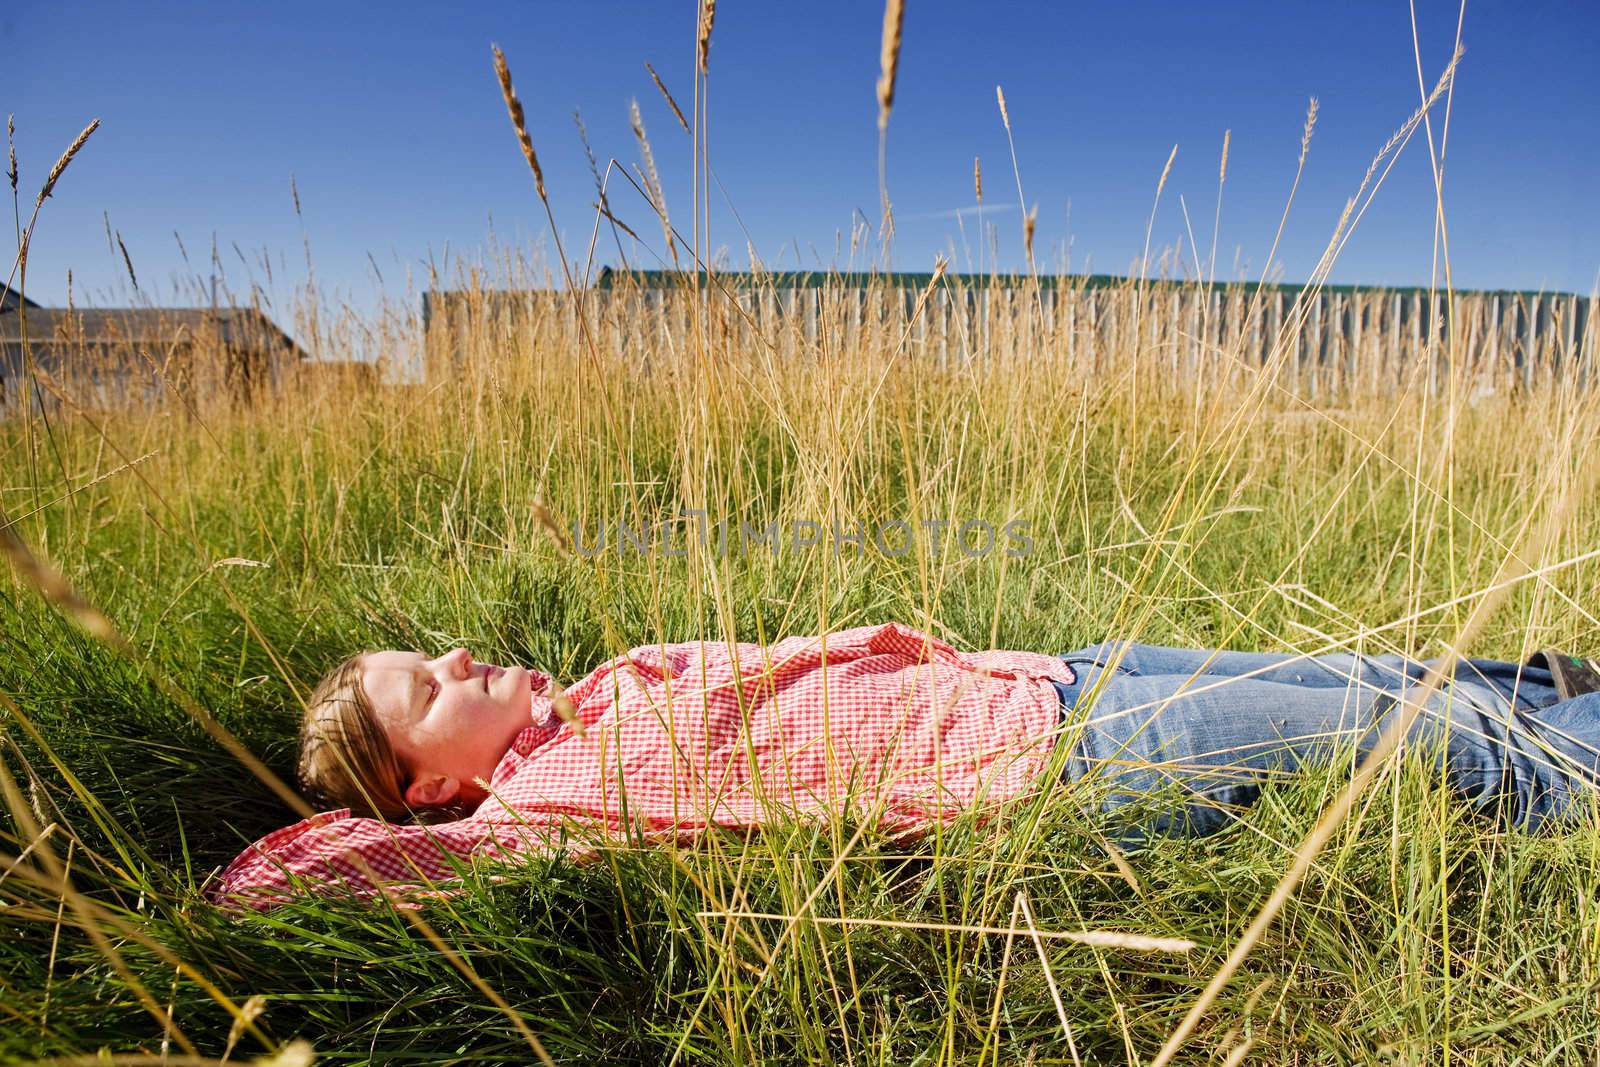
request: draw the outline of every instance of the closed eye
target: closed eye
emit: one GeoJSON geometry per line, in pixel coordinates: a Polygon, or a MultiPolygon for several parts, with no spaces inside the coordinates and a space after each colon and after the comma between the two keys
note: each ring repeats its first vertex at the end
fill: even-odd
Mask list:
{"type": "Polygon", "coordinates": [[[428,692],[421,706],[421,712],[425,715],[437,696],[439,691],[439,684],[436,679],[427,676],[426,680],[428,688],[428,692]]]}

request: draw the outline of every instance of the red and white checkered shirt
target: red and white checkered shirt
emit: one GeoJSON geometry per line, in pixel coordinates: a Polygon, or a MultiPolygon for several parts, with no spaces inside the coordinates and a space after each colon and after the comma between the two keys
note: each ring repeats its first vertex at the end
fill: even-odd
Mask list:
{"type": "Polygon", "coordinates": [[[1034,782],[1058,735],[1059,697],[1050,680],[1072,683],[1072,669],[1056,656],[1012,650],[965,654],[922,632],[894,622],[782,640],[773,645],[696,642],[636,648],[606,663],[566,690],[583,734],[555,714],[549,675],[535,673],[530,721],[493,772],[490,796],[466,819],[425,826],[349,817],[349,808],[320,814],[268,835],[237,856],[208,893],[214,902],[264,908],[324,881],[368,895],[377,890],[354,857],[359,856],[386,887],[432,895],[431,884],[456,877],[448,858],[513,857],[563,848],[580,853],[639,834],[659,840],[684,837],[707,827],[752,828],[782,820],[851,812],[891,832],[917,830],[970,809],[1018,797],[1034,782]]]}

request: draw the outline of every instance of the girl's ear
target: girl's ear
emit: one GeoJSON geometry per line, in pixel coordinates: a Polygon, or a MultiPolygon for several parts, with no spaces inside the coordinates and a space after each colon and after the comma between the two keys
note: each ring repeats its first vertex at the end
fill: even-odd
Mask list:
{"type": "Polygon", "coordinates": [[[460,792],[460,784],[453,778],[436,773],[419,775],[406,789],[405,800],[414,808],[436,807],[448,804],[455,800],[460,792]]]}

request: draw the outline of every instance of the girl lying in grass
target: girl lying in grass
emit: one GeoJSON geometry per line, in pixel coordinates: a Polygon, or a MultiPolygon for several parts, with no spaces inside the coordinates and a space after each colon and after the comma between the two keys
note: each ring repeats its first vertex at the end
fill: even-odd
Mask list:
{"type": "MultiPolygon", "coordinates": [[[[1095,798],[1110,811],[1138,804],[1126,834],[1212,832],[1235,820],[1271,777],[1369,750],[1401,699],[1417,700],[1429,665],[1396,657],[1271,655],[1110,643],[1059,656],[1009,650],[966,654],[920,631],[889,623],[760,645],[698,642],[635,648],[599,667],[563,693],[543,671],[478,664],[460,647],[432,660],[417,652],[373,651],[346,660],[315,688],[301,729],[300,786],[313,803],[332,810],[269,835],[238,856],[209,893],[215,902],[265,907],[321,883],[427,892],[473,856],[508,857],[632,840],[691,837],[709,826],[751,830],[772,822],[850,813],[890,832],[914,832],[967,811],[991,811],[1058,779],[1072,786],[1101,782],[1095,798]],[[1174,801],[1150,814],[1152,796],[1174,801]]],[[[1483,659],[1460,662],[1449,681],[1423,699],[1407,740],[1436,755],[1449,784],[1481,806],[1529,829],[1589,808],[1600,774],[1600,681],[1589,666],[1551,653],[1522,666],[1483,659]]]]}

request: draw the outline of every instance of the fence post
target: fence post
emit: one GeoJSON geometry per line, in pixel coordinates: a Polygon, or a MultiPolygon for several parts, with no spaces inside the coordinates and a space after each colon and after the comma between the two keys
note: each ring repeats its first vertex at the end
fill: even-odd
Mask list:
{"type": "MultiPolygon", "coordinates": [[[[1261,363],[1262,319],[1265,313],[1264,304],[1258,299],[1253,298],[1246,303],[1245,313],[1248,317],[1250,329],[1249,358],[1253,360],[1258,367],[1261,363]]],[[[1241,359],[1245,356],[1241,352],[1241,359]]]]}
{"type": "Polygon", "coordinates": [[[1531,355],[1527,365],[1526,380],[1527,388],[1532,389],[1537,372],[1534,363],[1538,360],[1541,334],[1541,296],[1535,295],[1530,302],[1527,318],[1528,345],[1531,355]]]}
{"type": "Polygon", "coordinates": [[[1577,336],[1576,327],[1579,311],[1578,298],[1574,295],[1569,297],[1566,316],[1566,326],[1562,360],[1564,369],[1570,373],[1570,369],[1576,358],[1575,343],[1577,336]]]}
{"type": "Polygon", "coordinates": [[[1499,357],[1499,347],[1502,313],[1500,294],[1495,294],[1487,300],[1488,333],[1487,338],[1488,351],[1486,356],[1492,379],[1497,380],[1500,374],[1499,357]]]}
{"type": "Polygon", "coordinates": [[[1591,295],[1585,308],[1584,322],[1580,342],[1580,362],[1582,366],[1581,385],[1586,388],[1593,387],[1593,365],[1596,348],[1600,346],[1600,339],[1597,339],[1596,312],[1597,296],[1591,295]]]}

